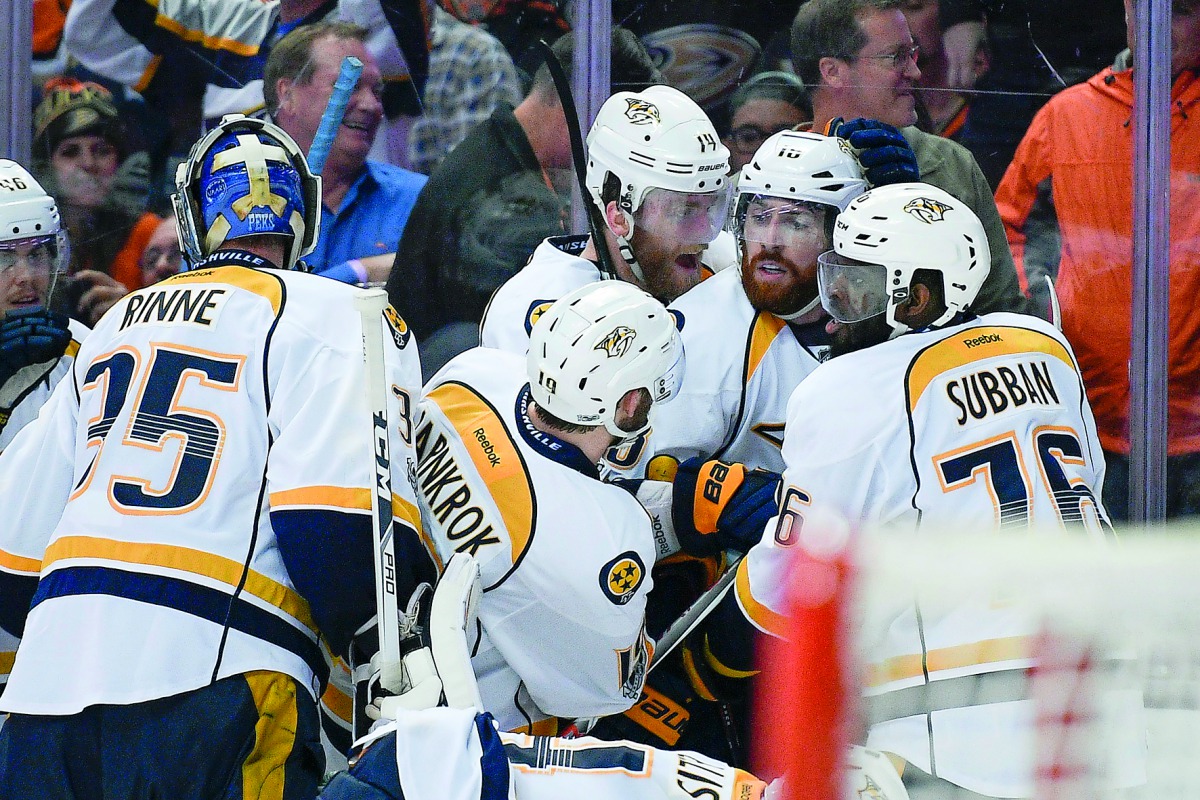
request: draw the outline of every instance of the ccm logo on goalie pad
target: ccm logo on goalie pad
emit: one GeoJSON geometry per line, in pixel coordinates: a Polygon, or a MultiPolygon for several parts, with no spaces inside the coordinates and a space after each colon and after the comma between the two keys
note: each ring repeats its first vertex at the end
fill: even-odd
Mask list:
{"type": "Polygon", "coordinates": [[[404,349],[411,337],[411,333],[406,323],[390,304],[384,308],[384,317],[387,322],[388,327],[397,348],[404,349]]]}
{"type": "Polygon", "coordinates": [[[600,572],[600,586],[606,597],[616,605],[624,605],[630,601],[644,580],[646,571],[640,556],[634,551],[627,551],[606,564],[600,572]]]}

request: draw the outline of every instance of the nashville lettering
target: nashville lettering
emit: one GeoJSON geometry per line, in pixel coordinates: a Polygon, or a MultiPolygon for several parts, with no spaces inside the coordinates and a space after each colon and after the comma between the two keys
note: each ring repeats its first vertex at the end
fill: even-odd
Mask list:
{"type": "Polygon", "coordinates": [[[959,411],[957,422],[959,426],[965,425],[969,419],[980,420],[991,414],[998,414],[1010,408],[1018,408],[1030,403],[1049,406],[1059,404],[1059,394],[1051,379],[1048,363],[1044,360],[1016,364],[1015,368],[1004,366],[974,372],[950,382],[946,387],[946,395],[959,411]]]}
{"type": "Polygon", "coordinates": [[[472,493],[450,451],[445,435],[438,432],[434,438],[432,423],[427,423],[418,431],[416,441],[418,460],[417,472],[418,488],[429,509],[457,552],[469,552],[472,556],[485,545],[501,543],[492,525],[486,522],[483,510],[476,505],[471,505],[472,493]]]}

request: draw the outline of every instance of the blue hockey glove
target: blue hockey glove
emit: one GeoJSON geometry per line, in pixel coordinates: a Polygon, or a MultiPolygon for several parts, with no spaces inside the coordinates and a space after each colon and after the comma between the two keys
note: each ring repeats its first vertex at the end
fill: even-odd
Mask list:
{"type": "MultiPolygon", "coordinates": [[[[10,411],[30,388],[45,377],[65,351],[71,340],[67,317],[42,307],[9,311],[0,322],[0,411],[10,411]]],[[[2,421],[6,421],[8,415],[4,413],[2,421]]]]}
{"type": "Polygon", "coordinates": [[[916,157],[909,143],[898,129],[886,123],[860,118],[842,122],[839,118],[830,123],[829,134],[846,140],[855,151],[866,178],[872,188],[884,185],[920,181],[920,172],[916,157]]]}
{"type": "Polygon", "coordinates": [[[779,512],[776,497],[781,475],[760,469],[748,470],[742,464],[692,458],[680,464],[674,482],[672,517],[676,535],[684,552],[697,556],[709,555],[728,549],[744,552],[758,542],[768,521],[779,512]]]}

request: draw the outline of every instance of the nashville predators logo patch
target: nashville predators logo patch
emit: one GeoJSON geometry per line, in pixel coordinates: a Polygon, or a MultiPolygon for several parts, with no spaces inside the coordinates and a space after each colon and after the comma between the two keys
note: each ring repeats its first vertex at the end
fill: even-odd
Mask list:
{"type": "Polygon", "coordinates": [[[527,334],[531,334],[532,328],[540,318],[553,304],[553,300],[540,299],[533,302],[530,306],[527,312],[527,318],[525,322],[525,329],[527,334]]]}
{"type": "Polygon", "coordinates": [[[617,326],[592,349],[606,352],[608,357],[620,357],[626,354],[636,336],[636,331],[626,326],[617,326]]]}
{"type": "Polygon", "coordinates": [[[623,114],[635,125],[641,125],[656,124],[661,122],[660,112],[655,105],[640,99],[626,98],[627,108],[623,114]]]}
{"type": "Polygon", "coordinates": [[[886,796],[876,782],[869,776],[865,776],[865,786],[857,790],[858,797],[864,800],[887,800],[886,796]]]}
{"type": "Polygon", "coordinates": [[[384,316],[396,346],[399,349],[403,349],[407,344],[412,335],[406,323],[394,308],[390,304],[384,308],[384,316]]]}
{"type": "Polygon", "coordinates": [[[947,211],[954,210],[950,205],[925,197],[918,197],[906,203],[902,210],[907,213],[911,214],[920,220],[928,224],[944,220],[944,216],[947,211]]]}
{"type": "Polygon", "coordinates": [[[604,565],[600,572],[599,579],[600,588],[608,599],[615,605],[624,605],[631,600],[643,582],[646,573],[644,565],[639,555],[634,551],[627,551],[604,565]]]}

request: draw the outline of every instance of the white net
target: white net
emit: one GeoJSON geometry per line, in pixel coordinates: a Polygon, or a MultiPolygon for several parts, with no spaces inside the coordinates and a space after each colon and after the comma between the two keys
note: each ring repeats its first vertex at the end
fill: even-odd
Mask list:
{"type": "Polygon", "coordinates": [[[856,549],[849,616],[853,637],[850,695],[861,697],[857,710],[868,745],[901,757],[912,800],[949,797],[1124,798],[1200,798],[1200,779],[1195,777],[1200,749],[1200,587],[1195,575],[1200,561],[1200,536],[1181,528],[1159,535],[1131,534],[1108,546],[1073,537],[1019,536],[863,536],[856,549]]]}

